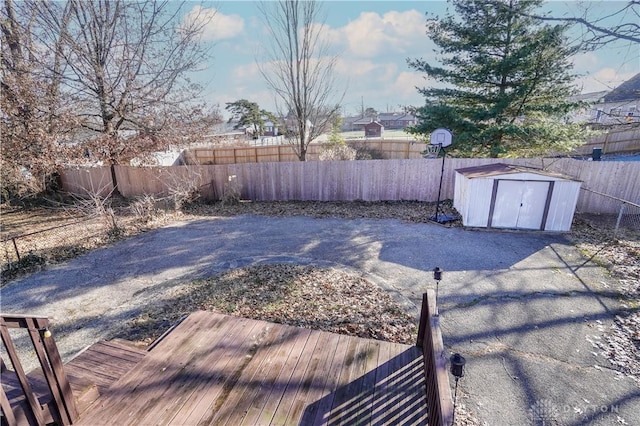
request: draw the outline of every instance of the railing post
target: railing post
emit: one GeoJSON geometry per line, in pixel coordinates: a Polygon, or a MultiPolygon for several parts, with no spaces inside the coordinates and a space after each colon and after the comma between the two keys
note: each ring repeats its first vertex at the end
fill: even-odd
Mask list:
{"type": "Polygon", "coordinates": [[[428,306],[427,293],[424,293],[422,298],[421,313],[418,328],[418,334],[417,339],[416,346],[422,348],[424,344],[425,331],[428,326],[429,318],[428,306]]]}
{"type": "MultiPolygon", "coordinates": [[[[45,318],[28,316],[0,315],[0,332],[1,336],[28,405],[27,414],[31,424],[45,425],[45,413],[52,416],[56,423],[64,425],[70,425],[79,417],[74,397],[58,350],[54,340],[48,332],[49,321],[45,318]],[[29,335],[53,400],[53,405],[42,406],[37,400],[18,357],[16,349],[7,328],[16,328],[27,329],[29,335]]],[[[7,420],[14,417],[9,402],[3,390],[0,400],[4,412],[8,413],[7,420]]],[[[1,367],[5,369],[3,361],[1,367]]]]}
{"type": "Polygon", "coordinates": [[[58,349],[53,338],[44,336],[44,330],[48,329],[49,323],[47,319],[39,318],[27,318],[28,324],[31,323],[32,327],[29,327],[29,333],[33,343],[44,374],[55,402],[60,422],[64,425],[70,425],[78,416],[74,398],[63,365],[58,349]]]}
{"type": "Polygon", "coordinates": [[[17,424],[17,422],[3,387],[0,385],[0,408],[2,409],[2,413],[4,417],[2,424],[4,425],[6,419],[7,426],[13,426],[17,424]]]}
{"type": "Polygon", "coordinates": [[[449,426],[453,418],[453,405],[450,386],[446,366],[447,360],[444,353],[444,348],[439,323],[439,318],[435,298],[435,292],[430,289],[423,294],[422,309],[419,325],[417,344],[423,350],[425,380],[428,409],[428,425],[433,426],[449,426]]]}
{"type": "Polygon", "coordinates": [[[0,334],[8,355],[26,399],[28,408],[27,414],[31,416],[34,423],[38,425],[46,425],[43,415],[43,411],[42,407],[36,399],[30,384],[27,379],[26,374],[22,366],[18,357],[17,352],[10,335],[6,324],[4,318],[0,317],[0,334]]]}

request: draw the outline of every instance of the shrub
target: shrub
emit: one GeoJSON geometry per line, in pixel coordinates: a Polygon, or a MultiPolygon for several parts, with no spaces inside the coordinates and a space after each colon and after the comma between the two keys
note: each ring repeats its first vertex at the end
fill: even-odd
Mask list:
{"type": "Polygon", "coordinates": [[[319,157],[320,161],[356,160],[356,150],[344,144],[345,145],[331,145],[327,146],[320,152],[319,157]]]}

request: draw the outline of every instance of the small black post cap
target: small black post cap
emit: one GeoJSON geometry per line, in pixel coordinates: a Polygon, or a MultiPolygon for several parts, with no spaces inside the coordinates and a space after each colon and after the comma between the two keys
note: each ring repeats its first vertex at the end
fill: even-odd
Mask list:
{"type": "Polygon", "coordinates": [[[464,377],[464,368],[466,361],[464,357],[457,352],[450,357],[450,361],[451,365],[450,370],[451,374],[457,378],[464,377]]]}
{"type": "Polygon", "coordinates": [[[442,274],[443,270],[438,267],[437,267],[433,269],[433,274],[434,280],[439,281],[442,279],[442,274]]]}

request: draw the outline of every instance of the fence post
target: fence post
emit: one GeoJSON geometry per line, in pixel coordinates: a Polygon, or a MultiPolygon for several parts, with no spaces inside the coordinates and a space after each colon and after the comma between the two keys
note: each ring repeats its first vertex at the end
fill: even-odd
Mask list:
{"type": "Polygon", "coordinates": [[[617,235],[619,228],[623,215],[624,210],[626,203],[622,202],[620,208],[616,224],[614,231],[614,235],[617,235]]]}
{"type": "Polygon", "coordinates": [[[13,245],[17,256],[18,261],[20,261],[21,260],[19,252],[17,245],[16,240],[15,238],[12,238],[13,245]]]}

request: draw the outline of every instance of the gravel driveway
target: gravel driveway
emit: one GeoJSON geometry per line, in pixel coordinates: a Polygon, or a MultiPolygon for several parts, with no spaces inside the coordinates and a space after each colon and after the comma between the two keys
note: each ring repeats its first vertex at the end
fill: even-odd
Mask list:
{"type": "Polygon", "coordinates": [[[180,223],[140,235],[14,282],[0,290],[2,311],[48,316],[55,326],[56,340],[65,360],[88,345],[111,336],[118,324],[135,315],[145,304],[165,297],[175,288],[194,278],[203,277],[231,268],[259,263],[288,262],[338,266],[358,271],[402,302],[417,317],[423,289],[434,286],[431,270],[437,265],[445,271],[439,290],[439,304],[445,345],[450,351],[462,353],[467,359],[466,376],[459,382],[468,408],[482,421],[490,425],[561,424],[565,425],[636,424],[640,416],[640,388],[635,380],[616,371],[591,343],[599,339],[620,307],[606,271],[584,257],[561,236],[538,233],[474,231],[393,220],[356,219],[316,219],[305,217],[270,217],[245,215],[180,223]]]}

